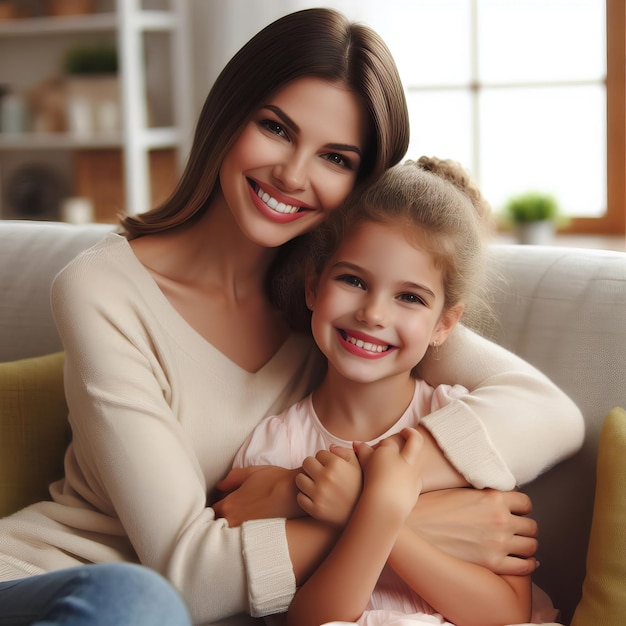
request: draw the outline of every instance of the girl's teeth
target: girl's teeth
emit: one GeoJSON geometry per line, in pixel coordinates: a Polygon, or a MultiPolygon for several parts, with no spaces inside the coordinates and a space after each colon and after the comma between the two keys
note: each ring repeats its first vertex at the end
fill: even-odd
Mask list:
{"type": "Polygon", "coordinates": [[[298,207],[297,207],[280,202],[259,188],[257,192],[258,197],[269,207],[277,212],[282,213],[294,213],[298,211],[298,207]]]}
{"type": "Polygon", "coordinates": [[[367,351],[373,352],[380,353],[387,350],[389,346],[386,346],[375,344],[351,337],[348,337],[348,341],[354,345],[367,351]]]}

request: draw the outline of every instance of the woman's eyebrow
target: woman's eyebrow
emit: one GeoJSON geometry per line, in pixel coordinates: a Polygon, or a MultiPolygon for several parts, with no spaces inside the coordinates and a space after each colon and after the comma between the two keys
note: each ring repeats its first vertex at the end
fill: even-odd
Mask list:
{"type": "MultiPolygon", "coordinates": [[[[301,128],[295,123],[293,119],[286,114],[280,107],[272,104],[268,104],[263,107],[271,111],[279,117],[284,124],[291,128],[294,132],[299,133],[301,128]]],[[[333,143],[331,144],[326,144],[326,148],[339,151],[347,151],[356,153],[359,157],[363,157],[361,150],[358,146],[350,144],[333,143]]]]}
{"type": "Polygon", "coordinates": [[[360,157],[362,157],[362,153],[359,147],[355,145],[347,144],[326,144],[326,148],[343,152],[347,151],[356,153],[360,157]]]}
{"type": "Polygon", "coordinates": [[[268,109],[275,113],[286,125],[296,132],[300,132],[300,127],[280,108],[275,105],[267,104],[264,108],[268,109]]]}

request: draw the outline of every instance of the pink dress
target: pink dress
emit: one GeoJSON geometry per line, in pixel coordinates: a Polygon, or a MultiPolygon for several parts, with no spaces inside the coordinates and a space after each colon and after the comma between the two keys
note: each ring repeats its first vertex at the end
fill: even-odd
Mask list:
{"type": "MultiPolygon", "coordinates": [[[[323,426],[315,412],[311,394],[280,414],[266,418],[256,427],[237,453],[233,467],[270,464],[291,469],[299,468],[306,457],[315,455],[320,449],[329,449],[331,445],[351,448],[352,442],[337,438],[323,426]]],[[[416,624],[454,626],[440,615],[417,594],[389,567],[385,567],[381,575],[364,612],[356,623],[360,626],[415,626],[416,624]]],[[[424,416],[469,392],[464,387],[443,385],[433,388],[424,381],[416,380],[415,392],[412,400],[404,413],[390,429],[375,440],[368,442],[371,446],[383,439],[399,432],[406,427],[416,427],[424,416]]],[[[533,608],[532,623],[548,623],[555,619],[558,613],[545,593],[533,584],[533,608]]],[[[327,626],[333,625],[348,624],[347,622],[332,622],[327,626]]]]}

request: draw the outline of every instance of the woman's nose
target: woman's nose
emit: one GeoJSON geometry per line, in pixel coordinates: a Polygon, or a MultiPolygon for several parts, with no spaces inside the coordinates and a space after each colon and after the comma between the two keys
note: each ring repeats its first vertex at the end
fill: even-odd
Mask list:
{"type": "Polygon", "coordinates": [[[292,192],[304,189],[306,181],[306,164],[305,159],[293,154],[290,158],[286,158],[284,162],[275,165],[273,171],[273,175],[278,182],[281,189],[292,192]]]}

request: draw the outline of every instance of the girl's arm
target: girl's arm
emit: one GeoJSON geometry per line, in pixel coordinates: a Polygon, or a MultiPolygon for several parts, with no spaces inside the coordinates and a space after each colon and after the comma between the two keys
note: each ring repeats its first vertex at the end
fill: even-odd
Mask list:
{"type": "Polygon", "coordinates": [[[420,363],[418,375],[434,386],[444,383],[464,385],[471,393],[426,416],[422,421],[452,464],[472,486],[509,490],[530,481],[548,468],[577,451],[582,444],[584,433],[584,422],[577,406],[542,373],[512,353],[458,324],[439,351],[439,361],[429,355],[420,363]],[[477,451],[468,456],[467,449],[477,451]]]}
{"type": "Polygon", "coordinates": [[[383,441],[369,457],[365,473],[365,487],[343,532],[328,555],[303,586],[299,588],[288,610],[287,621],[288,626],[317,626],[330,620],[355,621],[363,612],[406,518],[415,504],[421,485],[418,468],[420,461],[421,437],[415,429],[406,429],[402,432],[406,440],[402,443],[393,437],[383,441]]]}
{"type": "Polygon", "coordinates": [[[387,562],[409,586],[447,620],[459,626],[497,626],[527,622],[531,613],[531,582],[529,576],[499,576],[484,568],[455,558],[441,551],[404,525],[387,562]]]}

